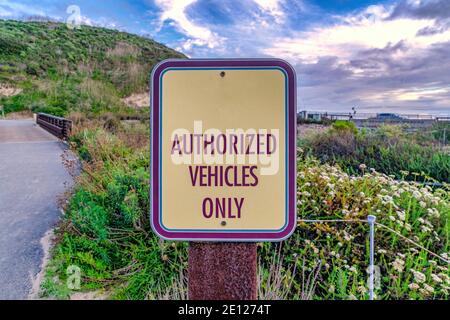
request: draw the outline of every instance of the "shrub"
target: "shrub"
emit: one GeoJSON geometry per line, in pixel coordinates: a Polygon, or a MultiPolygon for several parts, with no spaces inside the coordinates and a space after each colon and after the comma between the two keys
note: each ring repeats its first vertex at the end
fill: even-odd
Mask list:
{"type": "Polygon", "coordinates": [[[26,50],[26,45],[17,38],[12,35],[5,33],[1,32],[3,33],[0,33],[0,54],[3,55],[19,55],[22,51],[26,50]]]}
{"type": "Polygon", "coordinates": [[[341,120],[336,120],[338,121],[333,122],[332,127],[335,131],[340,132],[349,132],[354,134],[355,136],[358,132],[358,130],[354,122],[341,120]]]}
{"type": "MultiPolygon", "coordinates": [[[[65,269],[71,265],[80,266],[83,276],[82,288],[86,290],[100,288],[112,290],[112,297],[119,299],[156,299],[164,292],[187,291],[179,281],[181,274],[185,274],[187,266],[187,242],[160,241],[150,230],[148,215],[149,209],[149,153],[146,147],[132,150],[110,133],[98,130],[80,130],[71,140],[77,149],[89,154],[89,160],[83,163],[84,170],[58,233],[60,241],[56,247],[43,287],[43,294],[67,298],[72,292],[60,287],[66,278],[65,269]]],[[[450,252],[446,239],[449,228],[448,218],[450,214],[449,191],[444,189],[421,188],[413,182],[397,181],[383,174],[372,172],[351,176],[335,166],[323,165],[300,152],[298,166],[298,216],[304,219],[324,219],[365,220],[369,214],[376,215],[378,221],[399,234],[378,226],[376,232],[376,263],[381,269],[381,287],[376,291],[378,299],[448,299],[449,284],[448,265],[430,254],[427,250],[446,258],[450,252]],[[398,235],[411,239],[425,249],[414,246],[398,235]]],[[[368,228],[367,223],[305,223],[300,221],[294,234],[281,245],[274,243],[264,243],[259,245],[261,294],[265,297],[282,297],[288,299],[366,299],[368,228]]]]}
{"type": "MultiPolygon", "coordinates": [[[[450,279],[448,265],[449,246],[446,235],[450,226],[448,218],[450,214],[449,191],[444,189],[432,191],[429,187],[423,188],[414,183],[394,180],[388,176],[376,172],[366,173],[356,176],[349,175],[335,166],[323,165],[314,160],[306,158],[298,163],[298,202],[297,211],[300,219],[324,220],[346,220],[350,222],[336,222],[313,223],[300,221],[294,234],[283,243],[281,250],[285,280],[284,286],[289,288],[288,299],[298,299],[308,280],[314,279],[315,269],[320,269],[315,282],[314,299],[367,299],[367,268],[369,264],[368,247],[368,226],[365,222],[368,215],[375,215],[379,223],[391,229],[378,225],[376,229],[375,240],[376,251],[375,262],[380,269],[380,286],[376,291],[377,299],[448,299],[450,279]],[[425,249],[412,245],[406,238],[411,239],[425,249]],[[426,249],[439,255],[442,259],[429,254],[426,249]]],[[[260,256],[263,261],[262,267],[266,270],[272,269],[273,252],[280,249],[278,244],[264,243],[261,249],[260,256]]]]}
{"type": "Polygon", "coordinates": [[[355,132],[352,127],[342,123],[325,132],[314,135],[303,140],[300,144],[308,154],[314,156],[324,163],[338,164],[349,173],[359,173],[359,164],[364,164],[368,167],[389,175],[393,175],[398,179],[429,181],[437,180],[443,182],[450,182],[450,155],[442,151],[432,142],[419,143],[413,135],[407,134],[397,126],[384,126],[372,132],[355,132]]]}
{"type": "Polygon", "coordinates": [[[42,107],[37,107],[32,109],[33,112],[38,113],[44,113],[60,117],[64,117],[66,113],[66,110],[62,109],[64,108],[49,106],[40,106],[42,107]]]}
{"type": "Polygon", "coordinates": [[[436,123],[432,128],[432,132],[431,130],[434,139],[439,143],[446,144],[446,145],[450,144],[450,123],[446,122],[441,122],[443,123],[436,123]]]}

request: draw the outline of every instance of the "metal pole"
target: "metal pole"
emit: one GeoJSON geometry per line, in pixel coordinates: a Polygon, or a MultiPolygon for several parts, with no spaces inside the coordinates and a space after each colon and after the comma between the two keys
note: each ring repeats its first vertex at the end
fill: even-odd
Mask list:
{"type": "Polygon", "coordinates": [[[374,299],[374,246],[375,226],[376,216],[370,215],[369,215],[367,219],[368,222],[370,227],[369,244],[370,257],[369,274],[369,299],[372,300],[374,299]]]}
{"type": "Polygon", "coordinates": [[[447,143],[446,138],[446,127],[444,127],[443,142],[443,147],[447,146],[446,145],[446,141],[447,143]]]}
{"type": "Polygon", "coordinates": [[[188,274],[189,300],[257,300],[257,278],[256,274],[257,264],[257,248],[255,243],[225,243],[191,242],[189,248],[189,256],[188,260],[189,268],[188,274]]]}

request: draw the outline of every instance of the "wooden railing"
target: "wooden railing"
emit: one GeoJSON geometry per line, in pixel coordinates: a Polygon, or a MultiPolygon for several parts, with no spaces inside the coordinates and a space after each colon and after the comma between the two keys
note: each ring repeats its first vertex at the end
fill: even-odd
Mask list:
{"type": "Polygon", "coordinates": [[[72,126],[72,121],[59,117],[43,113],[38,113],[36,119],[36,123],[49,132],[61,139],[67,139],[70,133],[72,126]]]}

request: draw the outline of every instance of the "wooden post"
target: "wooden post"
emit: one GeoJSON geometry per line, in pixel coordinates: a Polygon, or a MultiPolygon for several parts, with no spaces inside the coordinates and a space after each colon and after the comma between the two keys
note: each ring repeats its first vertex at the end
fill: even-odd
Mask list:
{"type": "Polygon", "coordinates": [[[189,296],[190,300],[257,300],[257,248],[255,243],[209,243],[191,242],[189,249],[189,269],[188,274],[189,296]]]}

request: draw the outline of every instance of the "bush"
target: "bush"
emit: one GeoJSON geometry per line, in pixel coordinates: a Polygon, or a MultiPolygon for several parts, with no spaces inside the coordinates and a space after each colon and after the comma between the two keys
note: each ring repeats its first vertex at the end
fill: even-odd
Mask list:
{"type": "MultiPolygon", "coordinates": [[[[112,291],[112,297],[119,299],[159,299],[167,292],[186,291],[179,275],[187,272],[187,242],[160,241],[149,229],[149,160],[148,146],[132,150],[110,133],[98,130],[80,130],[71,140],[76,149],[90,155],[88,161],[82,163],[84,170],[58,233],[60,240],[55,249],[43,288],[43,294],[47,296],[68,297],[72,292],[62,285],[66,279],[66,268],[71,265],[80,266],[83,275],[82,290],[101,288],[112,291]]],[[[448,299],[449,284],[448,266],[425,250],[431,251],[444,257],[450,252],[446,238],[449,229],[448,216],[450,215],[449,192],[443,189],[422,188],[411,182],[397,181],[383,174],[372,172],[351,176],[334,166],[322,165],[300,152],[298,166],[298,217],[310,219],[326,219],[365,220],[369,214],[376,215],[379,222],[405,237],[411,239],[427,250],[416,247],[394,233],[378,225],[376,233],[376,263],[381,269],[381,288],[376,291],[378,299],[448,299]]],[[[288,299],[367,299],[366,270],[368,263],[368,227],[366,223],[299,223],[296,232],[281,245],[276,243],[264,243],[259,245],[261,292],[265,297],[282,297],[288,299]],[[269,278],[273,273],[278,273],[274,285],[269,278]]]]}
{"type": "Polygon", "coordinates": [[[432,134],[434,139],[439,143],[446,144],[450,144],[450,123],[446,122],[441,122],[443,123],[438,123],[433,126],[432,129],[432,134]]]}
{"type": "Polygon", "coordinates": [[[33,112],[38,113],[44,113],[60,117],[64,117],[66,114],[66,110],[62,109],[64,108],[48,106],[43,106],[45,107],[37,107],[32,109],[33,112]]]}
{"type": "Polygon", "coordinates": [[[338,120],[334,122],[333,121],[332,127],[335,131],[340,132],[349,132],[355,135],[358,133],[358,130],[354,122],[342,120],[338,120]]]}
{"type": "MultiPolygon", "coordinates": [[[[385,225],[406,238],[411,239],[425,248],[448,259],[449,247],[447,236],[450,224],[448,219],[450,215],[449,192],[446,188],[433,191],[430,187],[423,188],[413,182],[397,181],[383,174],[374,172],[351,176],[334,166],[320,165],[317,161],[306,158],[298,163],[298,214],[300,219],[339,219],[355,221],[346,223],[310,223],[300,222],[293,236],[286,240],[282,248],[286,271],[292,270],[295,265],[300,269],[305,268],[307,272],[320,265],[315,299],[367,299],[368,233],[368,224],[358,220],[366,220],[368,215],[376,215],[378,223],[385,225]]],[[[381,226],[377,226],[376,235],[376,263],[381,269],[381,287],[376,292],[378,299],[448,299],[450,282],[448,264],[413,245],[395,233],[381,226]]],[[[290,279],[295,283],[291,298],[298,293],[304,280],[299,272],[290,279]]],[[[274,250],[274,244],[264,244],[266,250],[274,250]]],[[[265,251],[263,256],[268,264],[270,255],[265,251]]]]}
{"type": "Polygon", "coordinates": [[[11,35],[2,32],[1,34],[0,32],[0,54],[3,55],[18,55],[25,50],[26,50],[26,45],[18,39],[11,35]]]}
{"type": "Polygon", "coordinates": [[[317,134],[304,140],[300,144],[308,154],[317,158],[324,163],[338,164],[349,173],[358,173],[360,164],[364,164],[368,167],[389,175],[393,175],[398,179],[403,179],[425,181],[436,181],[446,182],[450,181],[450,155],[442,151],[432,142],[428,141],[424,144],[419,144],[415,137],[407,134],[398,127],[390,126],[384,126],[372,132],[355,132],[355,128],[344,123],[340,123],[324,133],[317,134]]]}
{"type": "Polygon", "coordinates": [[[116,290],[115,295],[119,298],[136,299],[153,298],[170,286],[178,274],[180,266],[186,264],[186,244],[163,243],[150,232],[149,215],[149,164],[148,153],[133,152],[108,133],[102,130],[90,131],[82,130],[72,137],[70,141],[87,161],[83,163],[84,172],[66,210],[65,219],[58,232],[60,241],[54,250],[51,266],[47,269],[47,275],[53,278],[57,276],[57,280],[47,278],[42,286],[42,294],[67,298],[72,292],[62,287],[67,277],[65,270],[71,265],[79,266],[83,273],[83,289],[105,288],[112,285],[116,286],[126,284],[122,290],[116,290]]]}
{"type": "Polygon", "coordinates": [[[30,110],[32,106],[44,96],[38,92],[24,91],[16,95],[8,97],[4,97],[0,99],[0,103],[4,106],[5,113],[16,112],[27,110],[30,110]]]}

